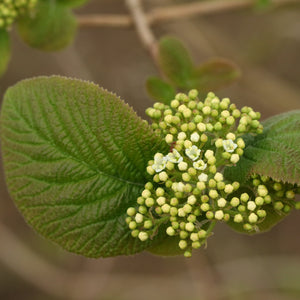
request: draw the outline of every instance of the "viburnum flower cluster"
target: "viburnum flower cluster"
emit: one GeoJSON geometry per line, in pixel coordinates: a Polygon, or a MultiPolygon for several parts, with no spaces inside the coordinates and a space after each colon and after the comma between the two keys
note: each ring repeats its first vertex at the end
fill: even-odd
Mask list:
{"type": "Polygon", "coordinates": [[[9,29],[10,27],[17,18],[21,15],[31,10],[36,6],[37,0],[0,0],[0,29],[9,29]]]}
{"type": "Polygon", "coordinates": [[[266,204],[272,203],[274,208],[279,211],[287,212],[293,204],[289,203],[295,196],[292,186],[283,184],[264,177],[254,176],[250,179],[251,188],[244,189],[238,181],[230,181],[224,177],[223,173],[225,166],[234,166],[240,159],[244,151],[245,143],[242,137],[246,133],[255,135],[263,132],[263,127],[259,122],[260,114],[249,107],[243,107],[240,111],[228,98],[220,99],[212,93],[208,94],[204,101],[199,101],[197,90],[191,90],[187,95],[179,92],[169,106],[162,103],[155,103],[153,107],[146,110],[147,115],[153,120],[152,127],[158,134],[163,135],[170,148],[169,153],[156,153],[153,159],[148,162],[147,173],[152,176],[152,181],[148,182],[137,201],[138,206],[128,208],[126,221],[131,231],[132,236],[144,241],[155,236],[160,225],[166,224],[166,235],[179,237],[178,245],[186,257],[190,257],[193,249],[199,248],[205,243],[217,221],[231,221],[240,225],[247,231],[258,230],[257,225],[266,218],[267,212],[264,208],[266,204]],[[269,191],[275,192],[275,198],[271,197],[269,191]]]}

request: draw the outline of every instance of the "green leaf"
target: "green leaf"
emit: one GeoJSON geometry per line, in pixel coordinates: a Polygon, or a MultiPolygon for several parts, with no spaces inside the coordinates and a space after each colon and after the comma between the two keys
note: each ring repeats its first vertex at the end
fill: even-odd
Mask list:
{"type": "Polygon", "coordinates": [[[222,59],[213,59],[201,65],[195,70],[192,77],[189,82],[190,88],[197,88],[201,92],[208,93],[206,92],[215,91],[233,83],[240,78],[241,74],[239,68],[232,62],[228,60],[222,59]]]}
{"type": "Polygon", "coordinates": [[[23,40],[31,47],[46,51],[57,51],[69,45],[73,40],[76,32],[77,24],[76,19],[72,13],[68,8],[53,1],[39,1],[34,16],[27,15],[19,19],[18,24],[18,31],[23,40]]]}
{"type": "Polygon", "coordinates": [[[242,176],[248,176],[252,174],[257,174],[271,177],[276,180],[300,185],[300,110],[296,110],[274,116],[263,122],[264,128],[264,133],[248,139],[246,143],[246,147],[242,158],[239,162],[236,167],[231,167],[230,170],[226,170],[225,176],[232,179],[240,176],[239,172],[242,170],[242,176]]]}
{"type": "Polygon", "coordinates": [[[176,94],[176,92],[174,88],[169,84],[159,78],[155,77],[149,77],[146,83],[146,87],[147,91],[151,97],[155,100],[166,104],[170,104],[170,101],[174,99],[176,94]]]}
{"type": "Polygon", "coordinates": [[[159,64],[165,74],[170,80],[172,83],[181,88],[187,88],[188,81],[192,75],[193,69],[193,63],[191,58],[187,50],[182,43],[182,42],[175,38],[171,37],[163,37],[159,42],[159,64]]]}
{"type": "Polygon", "coordinates": [[[232,219],[226,223],[231,227],[231,228],[238,232],[250,235],[252,235],[269,231],[273,227],[285,218],[289,213],[285,213],[282,211],[279,212],[275,210],[271,204],[269,205],[265,205],[261,208],[266,211],[267,215],[266,217],[261,223],[257,224],[257,231],[255,231],[249,232],[243,229],[243,225],[241,224],[234,223],[232,219]]]}
{"type": "Polygon", "coordinates": [[[154,245],[146,250],[155,255],[162,256],[172,256],[183,255],[185,251],[179,248],[178,244],[180,240],[179,236],[174,237],[166,236],[166,238],[162,241],[159,243],[154,245]]]}
{"type": "Polygon", "coordinates": [[[6,71],[8,63],[9,63],[11,55],[11,51],[10,38],[8,32],[5,30],[0,30],[0,76],[6,71]]]}
{"type": "Polygon", "coordinates": [[[130,231],[125,222],[127,207],[136,205],[136,199],[140,194],[147,179],[145,170],[148,161],[158,151],[166,152],[168,147],[160,138],[154,135],[149,125],[138,117],[133,110],[115,95],[91,83],[55,76],[53,77],[41,77],[23,81],[7,90],[1,112],[1,138],[6,180],[10,194],[26,220],[30,224],[41,234],[69,251],[90,257],[106,257],[124,254],[128,255],[141,251],[156,242],[157,238],[152,241],[142,242],[131,237],[130,231]]]}
{"type": "Polygon", "coordinates": [[[57,0],[57,2],[68,7],[74,8],[82,6],[86,4],[89,0],[57,0]]]}

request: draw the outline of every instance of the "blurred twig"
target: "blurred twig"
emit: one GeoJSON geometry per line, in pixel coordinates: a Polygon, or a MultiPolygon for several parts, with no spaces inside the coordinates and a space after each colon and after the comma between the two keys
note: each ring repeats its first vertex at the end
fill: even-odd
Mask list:
{"type": "Polygon", "coordinates": [[[141,41],[145,47],[149,52],[153,60],[158,68],[158,48],[156,39],[152,31],[151,30],[150,25],[147,19],[147,17],[143,9],[141,4],[141,0],[126,0],[126,3],[131,14],[133,19],[134,24],[138,34],[141,41]]]}
{"type": "MultiPolygon", "coordinates": [[[[208,1],[195,2],[178,5],[171,5],[164,7],[154,8],[147,13],[145,13],[145,18],[148,24],[151,25],[193,16],[198,15],[205,15],[238,10],[253,7],[256,2],[253,0],[212,0],[208,1]]],[[[83,27],[130,27],[134,25],[134,16],[118,14],[92,14],[88,15],[77,15],[79,25],[83,27]]],[[[273,6],[279,6],[296,3],[299,4],[299,0],[272,0],[273,6]]]]}

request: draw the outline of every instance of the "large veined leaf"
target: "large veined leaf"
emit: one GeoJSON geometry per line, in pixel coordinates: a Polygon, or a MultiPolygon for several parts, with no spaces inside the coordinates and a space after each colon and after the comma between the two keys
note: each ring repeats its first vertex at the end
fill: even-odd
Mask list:
{"type": "Polygon", "coordinates": [[[191,58],[187,50],[184,46],[181,41],[175,38],[171,37],[162,37],[159,42],[159,63],[163,71],[168,78],[176,85],[181,88],[188,88],[187,85],[193,71],[193,63],[191,58]]]}
{"type": "MultiPolygon", "coordinates": [[[[296,110],[274,116],[263,122],[264,128],[264,133],[247,139],[247,145],[242,158],[236,167],[232,167],[225,172],[226,178],[236,179],[247,176],[254,173],[271,177],[276,180],[300,185],[300,110],[296,110]]],[[[245,178],[241,178],[242,182],[245,178]]]]}
{"type": "Polygon", "coordinates": [[[8,64],[10,60],[11,54],[11,48],[9,35],[7,31],[5,30],[0,30],[0,76],[5,72],[8,64]]]}
{"type": "Polygon", "coordinates": [[[31,47],[46,51],[57,51],[69,45],[73,41],[77,26],[76,18],[75,18],[70,9],[54,1],[39,1],[37,5],[35,15],[28,15],[24,16],[18,20],[18,30],[20,35],[27,44],[31,47]]]}
{"type": "Polygon", "coordinates": [[[1,112],[1,138],[6,180],[10,194],[28,223],[32,225],[39,233],[70,251],[90,257],[103,257],[136,253],[150,246],[154,241],[144,242],[132,238],[125,222],[127,208],[134,205],[146,181],[145,169],[147,162],[158,151],[166,151],[167,145],[154,135],[148,124],[140,119],[133,110],[116,96],[91,83],[54,76],[52,77],[41,77],[23,81],[7,90],[1,112]]]}

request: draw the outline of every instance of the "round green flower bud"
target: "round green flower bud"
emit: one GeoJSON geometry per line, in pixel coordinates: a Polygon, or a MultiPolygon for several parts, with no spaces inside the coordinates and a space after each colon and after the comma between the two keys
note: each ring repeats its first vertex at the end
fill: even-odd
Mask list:
{"type": "Polygon", "coordinates": [[[159,196],[156,200],[156,202],[159,203],[157,204],[161,206],[164,205],[166,202],[166,198],[162,196],[160,198],[159,196]]]}
{"type": "Polygon", "coordinates": [[[256,223],[258,221],[258,217],[255,213],[251,213],[248,218],[249,222],[252,223],[256,223]]]}
{"type": "Polygon", "coordinates": [[[166,233],[170,236],[174,236],[176,232],[175,231],[173,227],[169,227],[166,229],[166,233]]]}
{"type": "Polygon", "coordinates": [[[170,208],[171,208],[169,204],[164,204],[161,208],[164,214],[165,213],[169,213],[170,212],[170,208]]]}
{"type": "Polygon", "coordinates": [[[171,197],[170,204],[170,205],[175,206],[177,206],[179,203],[178,199],[174,197],[172,199],[171,197]]]}
{"type": "Polygon", "coordinates": [[[218,199],[217,203],[218,207],[221,207],[222,208],[226,206],[227,202],[224,198],[219,198],[221,199],[218,199]]]}
{"type": "Polygon", "coordinates": [[[191,233],[190,238],[190,239],[194,242],[199,240],[199,237],[197,233],[191,233]]]}
{"type": "Polygon", "coordinates": [[[144,227],[145,229],[149,229],[152,228],[153,224],[151,220],[146,220],[144,223],[144,227]]]}
{"type": "Polygon", "coordinates": [[[206,211],[206,218],[209,219],[213,219],[214,217],[214,213],[212,211],[208,211],[207,213],[206,211]]]}
{"type": "Polygon", "coordinates": [[[146,241],[148,238],[149,237],[147,233],[142,231],[138,234],[138,238],[142,241],[146,241]]]}
{"type": "Polygon", "coordinates": [[[178,214],[178,209],[175,207],[171,207],[170,210],[170,215],[173,216],[177,216],[178,214]]]}
{"type": "Polygon", "coordinates": [[[189,233],[183,230],[181,230],[179,234],[180,238],[180,239],[184,240],[184,239],[188,238],[189,234],[189,233]]]}
{"type": "Polygon", "coordinates": [[[234,221],[235,223],[239,223],[243,222],[243,216],[240,214],[236,214],[234,217],[234,221]]]}
{"type": "Polygon", "coordinates": [[[187,242],[184,240],[180,240],[178,246],[179,244],[179,248],[181,249],[185,249],[187,246],[187,242]]]}
{"type": "Polygon", "coordinates": [[[215,212],[215,219],[220,220],[222,220],[224,216],[224,214],[222,210],[219,210],[215,212]]]}
{"type": "Polygon", "coordinates": [[[247,209],[251,211],[254,211],[256,209],[256,205],[254,201],[248,201],[247,205],[247,209]]]}
{"type": "Polygon", "coordinates": [[[244,230],[248,231],[252,231],[253,230],[253,226],[250,224],[247,223],[243,225],[244,230]]]}
{"type": "Polygon", "coordinates": [[[259,210],[258,209],[257,214],[260,218],[262,218],[266,217],[267,214],[265,210],[259,210]]]}
{"type": "Polygon", "coordinates": [[[240,203],[240,202],[239,198],[235,197],[233,197],[230,202],[230,203],[233,207],[237,207],[240,203]]]}
{"type": "Polygon", "coordinates": [[[187,224],[186,222],[185,229],[190,232],[194,231],[195,227],[193,223],[189,222],[187,224]]]}
{"type": "Polygon", "coordinates": [[[264,204],[264,199],[261,197],[259,196],[255,198],[255,201],[256,205],[261,206],[264,204]]]}
{"type": "Polygon", "coordinates": [[[127,210],[127,215],[130,216],[134,216],[136,213],[136,209],[133,207],[129,207],[127,210]]]}
{"type": "Polygon", "coordinates": [[[290,199],[294,199],[295,198],[295,194],[294,191],[290,190],[288,191],[287,191],[285,195],[286,197],[286,198],[290,199]]]}
{"type": "Polygon", "coordinates": [[[137,238],[139,234],[139,230],[136,229],[131,231],[131,235],[132,237],[137,238]]]}
{"type": "Polygon", "coordinates": [[[207,232],[206,231],[202,229],[202,231],[201,229],[198,233],[199,238],[202,239],[206,238],[207,232]]]}
{"type": "Polygon", "coordinates": [[[192,252],[190,251],[185,251],[184,253],[184,257],[189,258],[192,256],[192,252]]]}
{"type": "Polygon", "coordinates": [[[274,209],[277,210],[282,210],[284,208],[284,204],[280,201],[276,201],[274,204],[274,209]]]}
{"type": "Polygon", "coordinates": [[[145,201],[146,206],[148,207],[152,207],[154,204],[155,203],[153,198],[147,198],[145,201]]]}

